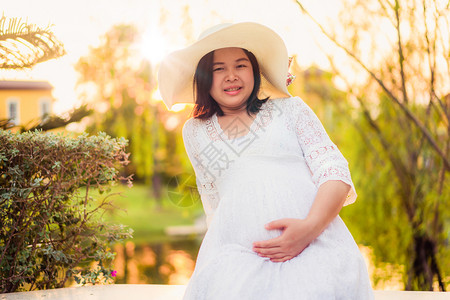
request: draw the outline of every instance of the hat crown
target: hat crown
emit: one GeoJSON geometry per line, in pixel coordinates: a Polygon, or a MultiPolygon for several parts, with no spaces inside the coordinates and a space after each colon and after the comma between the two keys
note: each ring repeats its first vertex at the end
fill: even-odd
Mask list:
{"type": "Polygon", "coordinates": [[[202,32],[199,36],[198,40],[200,40],[214,33],[230,26],[234,24],[230,23],[222,23],[209,28],[202,32]]]}
{"type": "Polygon", "coordinates": [[[204,31],[198,36],[198,40],[199,40],[203,39],[209,35],[210,35],[218,31],[231,26],[232,25],[234,24],[230,23],[222,23],[209,28],[204,31]]]}

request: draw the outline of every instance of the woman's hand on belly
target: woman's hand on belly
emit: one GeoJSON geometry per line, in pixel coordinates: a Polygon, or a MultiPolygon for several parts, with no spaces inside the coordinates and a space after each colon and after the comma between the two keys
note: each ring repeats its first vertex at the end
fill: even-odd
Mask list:
{"type": "Polygon", "coordinates": [[[258,255],[269,258],[274,262],[284,262],[298,255],[316,238],[317,238],[333,219],[337,216],[343,205],[351,187],[350,185],[338,180],[330,180],[320,185],[313,204],[306,219],[280,219],[269,223],[265,226],[267,230],[281,229],[283,232],[280,236],[269,240],[254,242],[253,249],[258,255]]]}
{"type": "Polygon", "coordinates": [[[283,262],[291,259],[300,254],[320,233],[320,229],[307,219],[302,219],[287,218],[276,220],[265,225],[266,230],[274,230],[278,229],[284,232],[278,237],[263,241],[258,241],[253,243],[253,249],[259,256],[269,258],[273,262],[283,262]]]}

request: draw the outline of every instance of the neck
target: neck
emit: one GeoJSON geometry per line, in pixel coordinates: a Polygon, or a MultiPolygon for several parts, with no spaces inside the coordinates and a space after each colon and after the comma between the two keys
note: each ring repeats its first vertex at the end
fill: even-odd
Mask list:
{"type": "Polygon", "coordinates": [[[247,112],[246,107],[246,103],[245,103],[238,107],[230,107],[220,106],[221,109],[224,114],[224,116],[238,116],[243,114],[244,113],[246,114],[247,112]]]}

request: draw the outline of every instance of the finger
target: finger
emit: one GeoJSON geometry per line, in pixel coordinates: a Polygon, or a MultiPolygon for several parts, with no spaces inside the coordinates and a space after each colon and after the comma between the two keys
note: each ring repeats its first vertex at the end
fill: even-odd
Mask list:
{"type": "Polygon", "coordinates": [[[281,236],[275,238],[263,241],[254,242],[253,245],[253,247],[260,248],[267,248],[278,247],[280,246],[281,236]]]}
{"type": "Polygon", "coordinates": [[[283,253],[280,247],[277,247],[273,248],[266,248],[254,249],[254,250],[258,255],[262,255],[264,256],[268,255],[272,255],[280,253],[283,253]]]}
{"type": "Polygon", "coordinates": [[[258,254],[259,256],[272,259],[282,259],[288,256],[290,256],[285,253],[286,252],[277,252],[277,253],[261,255],[258,254]]]}
{"type": "Polygon", "coordinates": [[[252,247],[257,250],[266,249],[279,248],[282,246],[278,243],[272,242],[270,243],[266,243],[260,244],[256,246],[252,247]]]}
{"type": "Polygon", "coordinates": [[[289,260],[293,258],[293,256],[285,256],[281,258],[269,259],[273,262],[284,262],[289,260]]]}
{"type": "Polygon", "coordinates": [[[284,229],[288,224],[288,219],[281,219],[277,220],[270,222],[265,225],[265,228],[268,230],[280,229],[284,229]]]}

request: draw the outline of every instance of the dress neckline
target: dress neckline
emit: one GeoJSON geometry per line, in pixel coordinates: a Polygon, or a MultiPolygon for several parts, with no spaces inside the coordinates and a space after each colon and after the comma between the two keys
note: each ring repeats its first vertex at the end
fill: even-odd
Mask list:
{"type": "Polygon", "coordinates": [[[236,136],[232,138],[229,137],[223,130],[221,126],[218,121],[217,114],[217,112],[212,115],[212,122],[214,126],[218,131],[221,138],[228,140],[234,140],[241,139],[247,136],[256,129],[255,127],[259,124],[259,120],[261,113],[265,108],[266,104],[266,103],[271,100],[268,100],[262,104],[259,111],[256,114],[250,126],[248,126],[248,130],[244,135],[236,136]]]}

